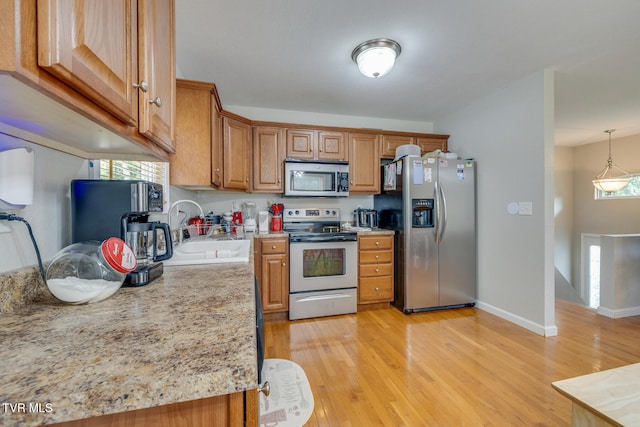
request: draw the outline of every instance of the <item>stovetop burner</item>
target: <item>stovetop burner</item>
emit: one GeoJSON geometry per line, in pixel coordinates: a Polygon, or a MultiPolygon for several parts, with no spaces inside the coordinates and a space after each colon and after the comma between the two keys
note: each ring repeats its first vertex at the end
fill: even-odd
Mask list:
{"type": "Polygon", "coordinates": [[[340,208],[286,208],[283,214],[283,230],[289,233],[291,242],[312,241],[337,241],[335,240],[349,241],[356,240],[357,236],[355,232],[347,232],[341,231],[340,222],[340,208]]]}

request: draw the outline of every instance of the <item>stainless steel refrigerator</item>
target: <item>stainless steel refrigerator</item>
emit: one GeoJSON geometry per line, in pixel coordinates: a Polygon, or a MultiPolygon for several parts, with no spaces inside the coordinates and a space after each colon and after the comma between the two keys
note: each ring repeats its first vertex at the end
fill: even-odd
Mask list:
{"type": "Polygon", "coordinates": [[[380,227],[395,230],[395,277],[394,304],[405,313],[475,305],[476,295],[476,162],[472,159],[441,159],[407,156],[383,166],[383,186],[381,194],[374,196],[374,207],[378,211],[380,227]]]}

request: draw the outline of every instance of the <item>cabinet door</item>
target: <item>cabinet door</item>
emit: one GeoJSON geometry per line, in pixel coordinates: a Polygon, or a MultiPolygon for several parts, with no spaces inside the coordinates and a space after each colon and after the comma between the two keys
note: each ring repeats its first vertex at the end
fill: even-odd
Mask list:
{"type": "Polygon", "coordinates": [[[133,85],[138,79],[137,44],[137,4],[135,0],[89,1],[38,0],[37,8],[38,65],[115,115],[126,123],[137,126],[138,118],[138,94],[133,85]]]}
{"type": "Polygon", "coordinates": [[[253,131],[253,192],[264,192],[279,193],[283,192],[282,175],[282,166],[285,154],[283,133],[282,129],[275,127],[255,127],[253,131]]]}
{"type": "Polygon", "coordinates": [[[139,80],[147,82],[149,88],[147,92],[139,91],[139,132],[162,147],[166,151],[173,152],[174,148],[176,111],[175,62],[175,45],[174,0],[138,0],[138,35],[139,57],[138,72],[139,80]]]}
{"type": "Polygon", "coordinates": [[[250,125],[228,117],[223,117],[223,124],[224,133],[223,144],[223,187],[226,189],[233,189],[246,191],[249,187],[250,145],[250,125]]]}
{"type": "Polygon", "coordinates": [[[215,96],[211,95],[214,99],[212,100],[211,117],[211,181],[214,186],[221,189],[223,185],[223,142],[224,138],[223,133],[223,120],[215,100],[215,96]]]}
{"type": "Polygon", "coordinates": [[[347,140],[346,139],[345,133],[341,132],[325,131],[319,131],[318,136],[318,159],[329,160],[348,160],[347,140]]]}
{"type": "Polygon", "coordinates": [[[349,137],[349,167],[350,193],[365,193],[372,194],[379,193],[381,188],[380,177],[380,167],[379,140],[377,135],[352,133],[349,137]]]}
{"type": "Polygon", "coordinates": [[[212,148],[211,101],[211,95],[212,85],[197,82],[178,80],[177,84],[176,106],[177,122],[175,148],[174,154],[169,157],[170,171],[170,184],[180,186],[200,186],[207,187],[211,186],[211,158],[209,154],[212,148]]]}
{"type": "Polygon", "coordinates": [[[415,142],[420,146],[421,150],[421,154],[423,154],[439,149],[445,152],[448,148],[448,140],[440,138],[418,137],[415,142]]]}
{"type": "Polygon", "coordinates": [[[317,131],[300,129],[287,129],[287,151],[286,156],[291,158],[300,159],[315,159],[315,147],[317,144],[317,131]]]}
{"type": "Polygon", "coordinates": [[[395,154],[397,147],[407,144],[415,144],[415,138],[407,136],[382,135],[381,140],[381,157],[386,158],[395,158],[395,154]]]}
{"type": "Polygon", "coordinates": [[[288,310],[288,288],[289,290],[288,276],[287,255],[262,255],[261,293],[264,313],[288,310]]]}

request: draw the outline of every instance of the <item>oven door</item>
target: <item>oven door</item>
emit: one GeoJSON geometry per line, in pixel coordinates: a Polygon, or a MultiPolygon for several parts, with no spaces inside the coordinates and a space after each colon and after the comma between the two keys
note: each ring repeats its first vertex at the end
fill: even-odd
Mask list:
{"type": "Polygon", "coordinates": [[[357,241],[332,241],[328,242],[290,242],[290,292],[292,293],[357,287],[357,241]]]}

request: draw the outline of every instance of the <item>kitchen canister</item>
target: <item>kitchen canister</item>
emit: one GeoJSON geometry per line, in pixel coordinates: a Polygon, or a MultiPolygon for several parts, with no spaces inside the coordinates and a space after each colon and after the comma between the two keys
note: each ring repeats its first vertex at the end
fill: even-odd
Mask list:
{"type": "Polygon", "coordinates": [[[46,274],[46,283],[49,290],[58,300],[72,304],[92,303],[104,300],[112,295],[122,286],[127,274],[137,268],[137,260],[133,251],[124,241],[116,237],[112,237],[102,242],[92,241],[76,243],[66,247],[56,254],[48,266],[46,274]]]}

